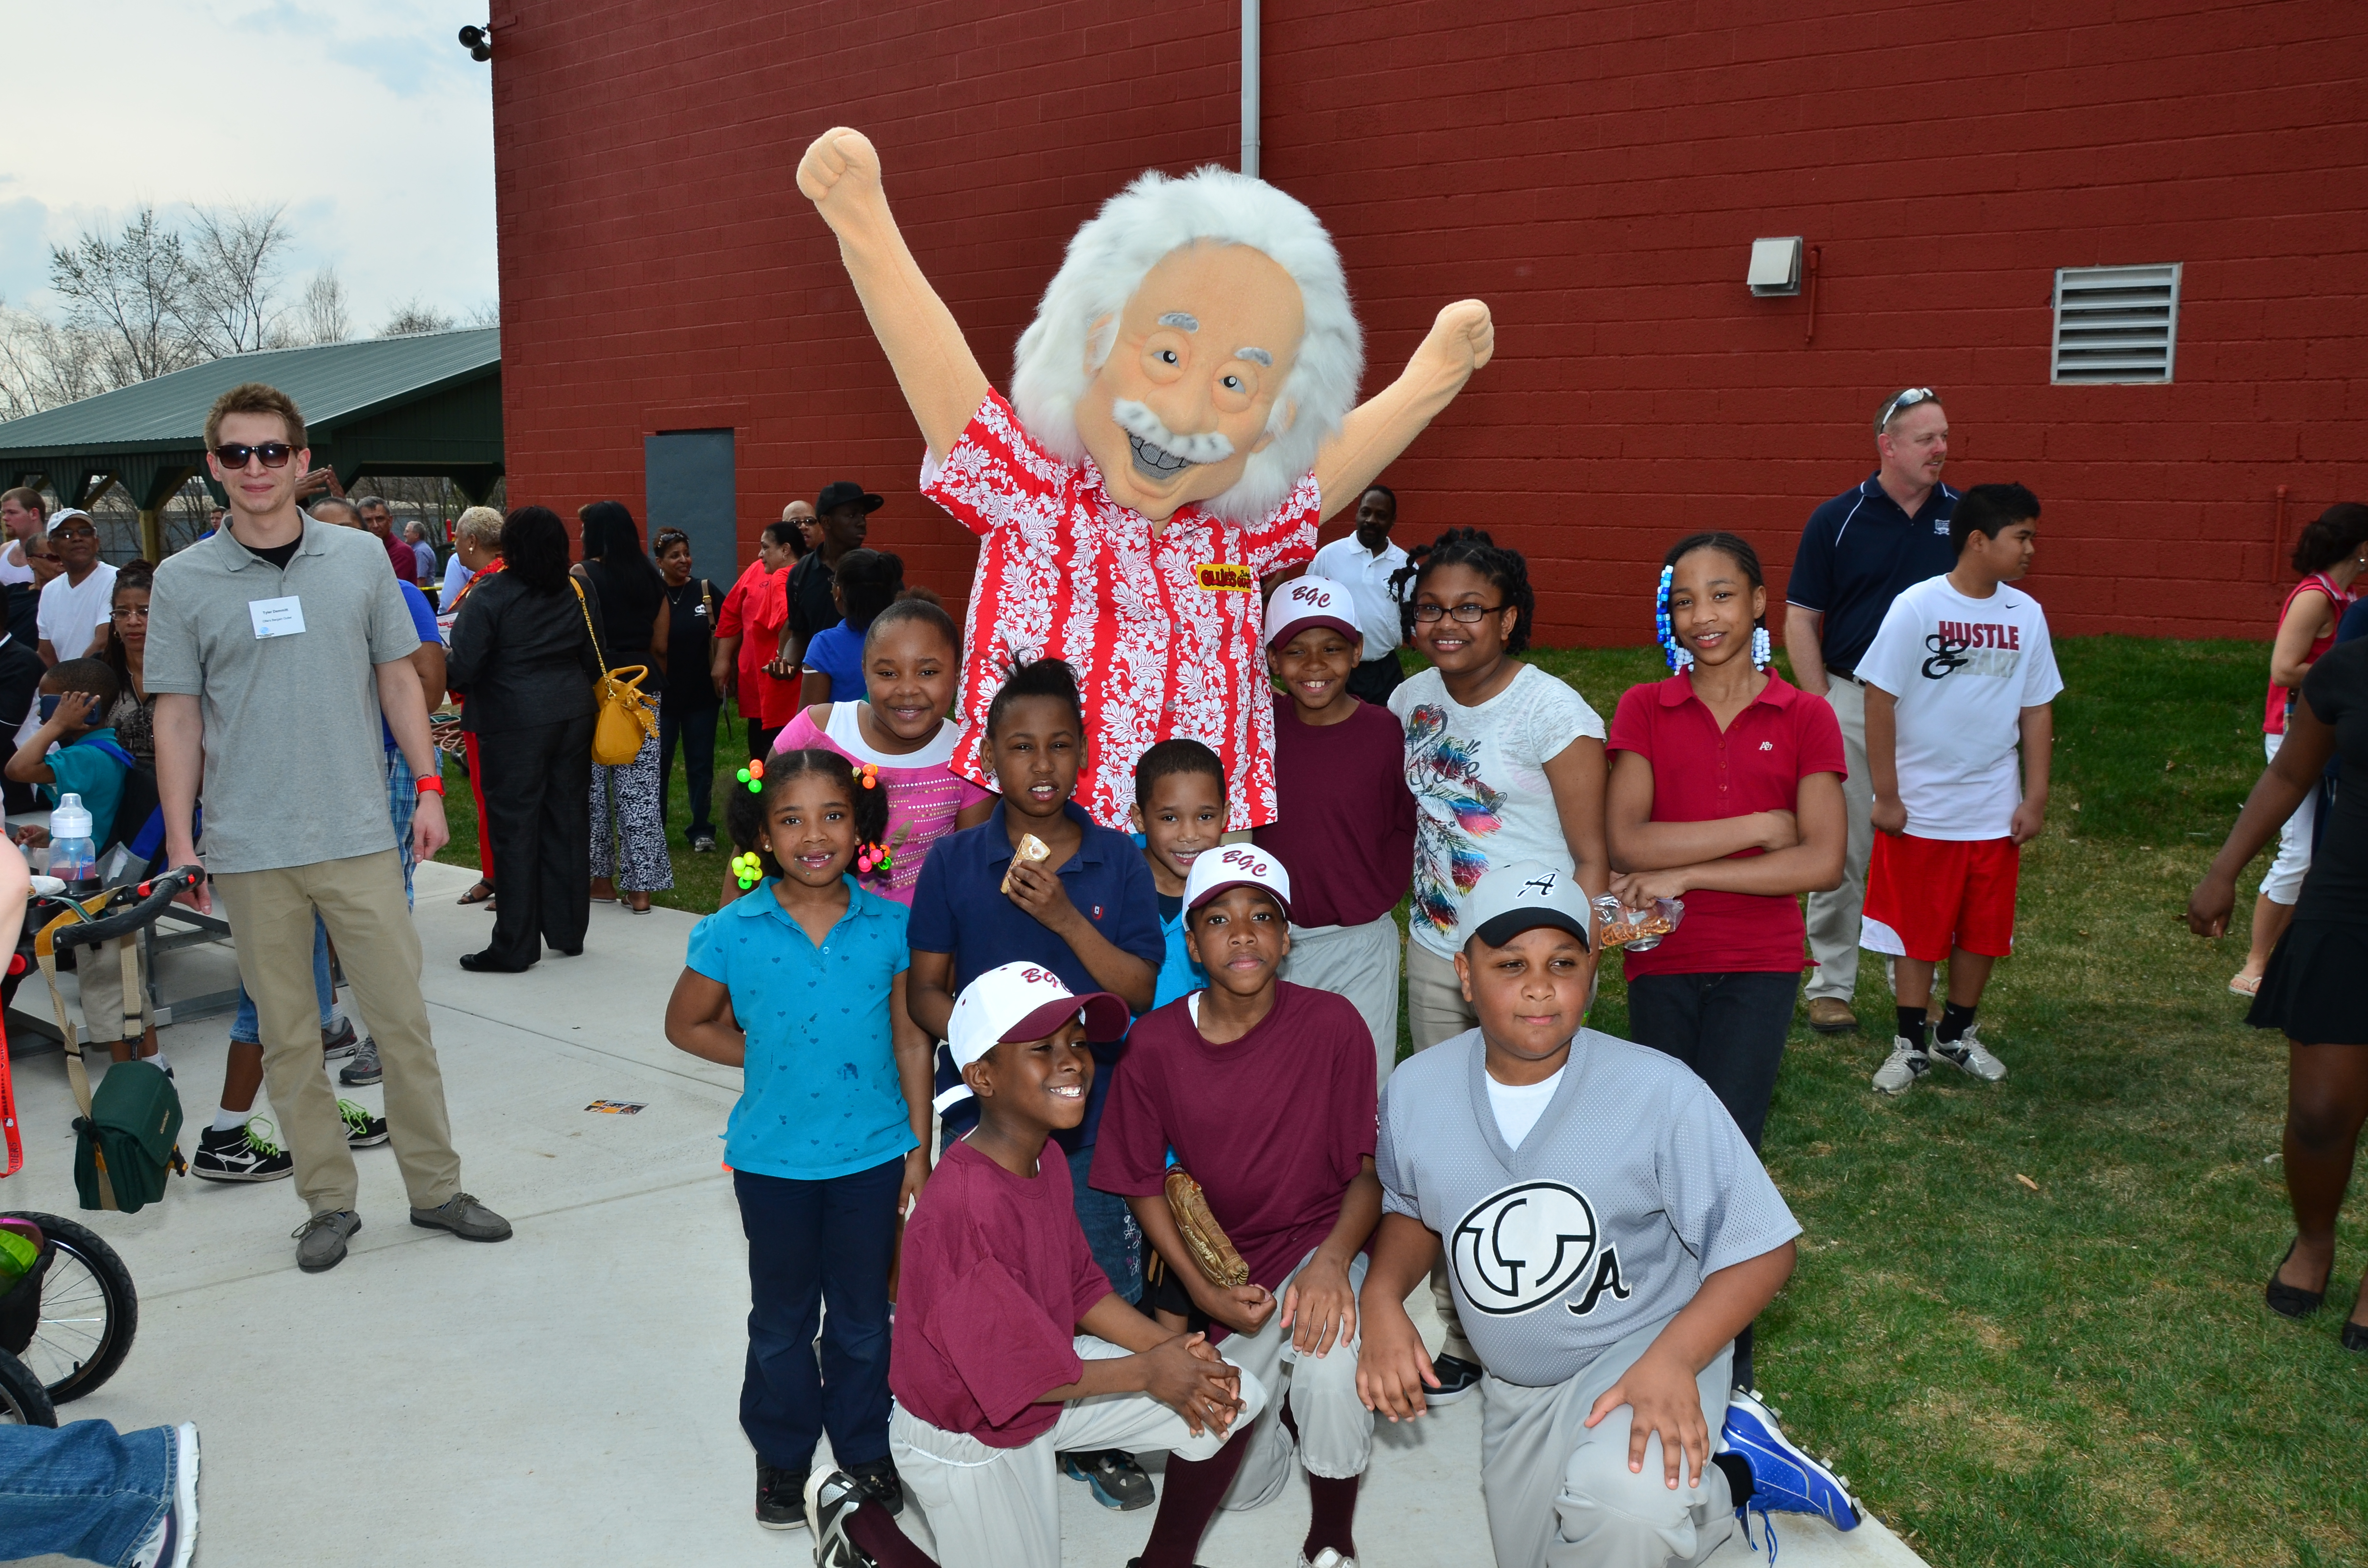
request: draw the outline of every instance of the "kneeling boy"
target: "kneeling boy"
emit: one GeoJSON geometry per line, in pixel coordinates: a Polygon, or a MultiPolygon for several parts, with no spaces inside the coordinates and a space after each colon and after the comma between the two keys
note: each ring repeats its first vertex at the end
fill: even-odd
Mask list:
{"type": "Polygon", "coordinates": [[[1239,844],[1198,856],[1183,893],[1191,942],[1209,987],[1136,1021],[1125,1069],[1110,1096],[1091,1176],[1095,1186],[1124,1196],[1148,1240],[1224,1339],[1225,1356],[1267,1387],[1277,1407],[1258,1422],[1226,1506],[1254,1508],[1276,1498],[1290,1479],[1294,1439],[1309,1476],[1313,1513],[1302,1561],[1354,1560],[1353,1519],[1359,1479],[1370,1461],[1373,1423],[1355,1387],[1358,1334],[1355,1287],[1366,1269],[1360,1253],[1381,1214],[1381,1188],[1374,1173],[1375,1062],[1371,1032],[1355,1006],[1333,993],[1280,982],[1276,971],[1290,948],[1291,883],[1283,866],[1263,848],[1239,844]],[[1202,1185],[1212,1215],[1247,1265],[1248,1282],[1229,1288],[1213,1283],[1198,1268],[1164,1197],[1167,1150],[1202,1185]]]}
{"type": "Polygon", "coordinates": [[[1732,1338],[1767,1305],[1793,1270],[1798,1226],[1729,1115],[1699,1078],[1669,1056],[1581,1027],[1597,968],[1588,901],[1568,872],[1526,860],[1488,872],[1463,907],[1456,969],[1480,1026],[1399,1065],[1383,1098],[1377,1162],[1385,1204],[1363,1290],[1364,1342],[1358,1377],[1367,1404],[1394,1420],[1420,1415],[1435,1376],[1403,1301],[1426,1278],[1443,1239],[1461,1320],[1483,1363],[1483,1489],[1497,1568],[1655,1567],[1698,1562],[1733,1533],[1749,1468],[1711,1449],[1727,1414],[1732,1338]]]}
{"type": "MultiPolygon", "coordinates": [[[[1148,1568],[1186,1568],[1245,1450],[1225,1435],[1265,1408],[1264,1389],[1192,1335],[1169,1335],[1111,1290],[1076,1219],[1066,1161],[1042,1157],[1050,1135],[1082,1119],[1094,1068],[1087,1038],[1117,1039],[1129,1021],[1125,1002],[1104,992],[1076,997],[1042,967],[1013,962],[985,972],[962,990],[949,1020],[949,1047],[980,1113],[976,1128],[947,1147],[906,1227],[891,1357],[891,1450],[908,1494],[922,1506],[945,1568],[1054,1568],[1061,1561],[1056,1450],[1166,1449],[1173,1455],[1151,1539],[1138,1562],[1148,1568]]],[[[889,1568],[929,1562],[877,1504],[864,1502],[852,1479],[835,1473],[816,1489],[816,1562],[829,1568],[875,1562],[889,1568]]]]}

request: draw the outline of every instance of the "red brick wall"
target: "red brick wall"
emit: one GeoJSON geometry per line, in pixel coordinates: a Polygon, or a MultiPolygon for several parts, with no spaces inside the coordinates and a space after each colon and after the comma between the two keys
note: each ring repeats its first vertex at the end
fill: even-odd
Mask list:
{"type": "MultiPolygon", "coordinates": [[[[1871,415],[1897,384],[1942,388],[1953,426],[1952,481],[2021,480],[2048,505],[2033,589],[2061,632],[2263,636],[2289,573],[2273,552],[2279,485],[2288,488],[2284,539],[2333,499],[2368,496],[2368,193],[2362,177],[2368,10],[2295,0],[2241,6],[2177,0],[1895,0],[1889,5],[1679,0],[1615,6],[1543,0],[1266,0],[1264,174],[1310,203],[1338,235],[1370,341],[1369,390],[1395,372],[1442,301],[1474,294],[1496,311],[1499,358],[1386,476],[1402,494],[1401,541],[1474,520],[1531,553],[1547,642],[1642,642],[1659,553],[1680,530],[1725,526],[1759,542],[1778,590],[1806,511],[1872,470],[1871,415]],[[2174,386],[2051,387],[2049,296],[2056,267],[2183,262],[2174,386]],[[1821,251],[1815,341],[1804,345],[1806,299],[1752,299],[1742,281],[1751,239],[1799,233],[1821,251]]],[[[813,134],[850,122],[878,142],[906,235],[995,380],[1073,228],[1135,171],[1235,158],[1238,6],[1218,0],[757,6],[710,0],[516,0],[494,60],[510,494],[562,506],[642,492],[642,436],[658,428],[736,426],[742,540],[831,478],[856,477],[890,497],[872,535],[952,598],[966,589],[974,550],[913,489],[921,444],[793,167],[813,134]]]]}

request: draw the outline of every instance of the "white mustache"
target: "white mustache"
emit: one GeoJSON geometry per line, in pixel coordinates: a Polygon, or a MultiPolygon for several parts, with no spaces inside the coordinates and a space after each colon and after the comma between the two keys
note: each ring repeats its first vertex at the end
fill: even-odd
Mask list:
{"type": "Polygon", "coordinates": [[[1114,401],[1111,411],[1114,421],[1129,434],[1193,464],[1223,461],[1234,455],[1235,446],[1227,436],[1214,431],[1187,435],[1175,433],[1143,402],[1121,399],[1114,401]]]}

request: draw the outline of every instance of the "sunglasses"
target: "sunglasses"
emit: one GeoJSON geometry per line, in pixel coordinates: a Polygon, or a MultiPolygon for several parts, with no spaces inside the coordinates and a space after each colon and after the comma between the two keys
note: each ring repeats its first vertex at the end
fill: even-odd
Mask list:
{"type": "Polygon", "coordinates": [[[265,468],[274,470],[285,467],[294,454],[294,449],[286,442],[274,441],[255,445],[225,443],[212,449],[213,454],[225,470],[245,470],[251,458],[259,459],[265,468]]]}
{"type": "Polygon", "coordinates": [[[1876,422],[1877,428],[1881,430],[1896,413],[1935,397],[1935,392],[1930,388],[1911,388],[1901,392],[1884,406],[1876,422]]]}

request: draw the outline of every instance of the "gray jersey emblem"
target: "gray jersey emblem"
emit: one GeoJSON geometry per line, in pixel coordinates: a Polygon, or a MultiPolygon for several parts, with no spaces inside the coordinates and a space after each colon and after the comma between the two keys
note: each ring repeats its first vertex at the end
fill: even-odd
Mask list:
{"type": "Polygon", "coordinates": [[[1534,1180],[1502,1188],[1476,1204],[1456,1225],[1449,1240],[1456,1278],[1471,1309],[1492,1316],[1528,1312],[1562,1296],[1586,1275],[1596,1252],[1598,1221],[1586,1197],[1566,1184],[1534,1180]]]}

